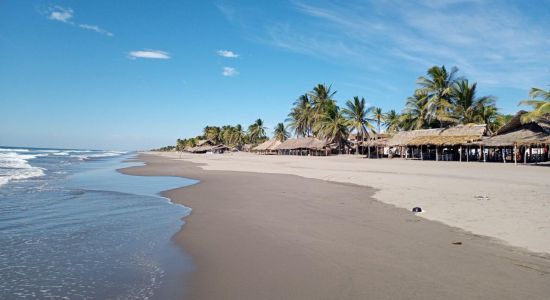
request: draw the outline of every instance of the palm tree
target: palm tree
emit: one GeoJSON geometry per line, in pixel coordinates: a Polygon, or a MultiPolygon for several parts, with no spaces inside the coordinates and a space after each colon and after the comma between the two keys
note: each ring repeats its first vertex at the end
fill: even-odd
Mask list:
{"type": "Polygon", "coordinates": [[[336,106],[324,113],[322,116],[315,124],[314,131],[317,132],[319,137],[333,143],[337,143],[339,151],[341,154],[342,146],[344,141],[347,137],[349,133],[348,128],[348,121],[343,115],[339,108],[336,106]]]}
{"type": "Polygon", "coordinates": [[[255,144],[259,142],[260,140],[265,138],[266,132],[265,134],[266,127],[263,126],[263,122],[264,121],[259,118],[251,125],[250,125],[248,129],[249,133],[250,141],[255,144]]]}
{"type": "MultiPolygon", "coordinates": [[[[373,107],[366,107],[366,102],[364,98],[359,99],[356,95],[353,99],[346,102],[346,107],[342,111],[343,116],[347,119],[347,123],[349,127],[353,130],[355,130],[356,134],[360,135],[362,144],[364,139],[367,132],[367,128],[372,130],[373,126],[369,122],[373,120],[367,117],[373,107]]],[[[359,153],[359,141],[357,141],[355,154],[358,155],[359,153]]]]}
{"type": "Polygon", "coordinates": [[[407,99],[406,106],[403,112],[400,117],[400,127],[406,130],[412,130],[426,128],[428,124],[426,116],[427,112],[426,109],[428,102],[428,95],[417,91],[414,96],[407,99]]]}
{"type": "Polygon", "coordinates": [[[491,136],[495,132],[502,126],[505,125],[504,120],[498,112],[498,109],[493,105],[483,106],[483,105],[478,108],[479,112],[478,111],[480,122],[486,124],[487,131],[491,136]]]}
{"type": "Polygon", "coordinates": [[[454,121],[451,115],[452,104],[452,95],[453,87],[459,78],[455,78],[459,68],[453,67],[449,73],[443,65],[442,67],[434,66],[427,71],[427,77],[422,76],[418,78],[417,83],[421,87],[416,91],[418,93],[427,95],[428,99],[426,110],[427,114],[426,115],[428,123],[430,123],[434,120],[436,120],[440,123],[440,127],[447,123],[453,123],[454,121]]]}
{"type": "Polygon", "coordinates": [[[532,88],[529,94],[531,99],[522,101],[518,105],[527,105],[533,107],[533,111],[527,113],[521,116],[521,121],[524,123],[535,121],[543,119],[549,119],[550,113],[550,90],[546,91],[542,89],[538,88],[532,88]],[[541,100],[537,100],[537,98],[541,98],[541,100]]]}
{"type": "Polygon", "coordinates": [[[336,105],[336,102],[333,98],[337,91],[332,91],[330,86],[323,84],[319,84],[314,87],[312,91],[308,93],[310,99],[312,104],[312,110],[313,114],[311,124],[312,122],[313,132],[314,135],[318,134],[314,128],[319,127],[314,125],[325,117],[328,112],[335,109],[336,105]]]}
{"type": "Polygon", "coordinates": [[[381,124],[384,119],[384,114],[381,108],[379,107],[374,107],[372,110],[372,117],[377,123],[377,129],[378,129],[377,133],[380,134],[381,132],[381,124]]]}
{"type": "Polygon", "coordinates": [[[237,146],[240,147],[246,143],[246,134],[240,124],[237,124],[234,129],[232,139],[233,143],[237,146]]]}
{"type": "Polygon", "coordinates": [[[282,142],[288,139],[289,135],[284,124],[284,123],[281,122],[276,125],[274,132],[274,138],[277,140],[282,142]]]}
{"type": "Polygon", "coordinates": [[[400,122],[400,116],[396,111],[392,109],[384,115],[384,124],[386,127],[386,131],[389,132],[395,132],[399,130],[400,122]]]}
{"type": "Polygon", "coordinates": [[[286,121],[290,122],[289,127],[293,130],[295,135],[304,137],[308,136],[312,133],[313,111],[312,104],[309,98],[308,94],[304,94],[297,99],[294,103],[294,106],[288,116],[286,121]]]}
{"type": "MultiPolygon", "coordinates": [[[[468,80],[464,79],[457,82],[453,88],[453,100],[454,98],[453,117],[456,123],[467,124],[484,122],[487,117],[483,116],[488,112],[488,107],[493,106],[494,108],[495,98],[490,96],[476,97],[476,91],[477,83],[469,84],[468,80]]],[[[485,123],[489,126],[489,124],[485,123]]]]}
{"type": "Polygon", "coordinates": [[[205,139],[210,140],[215,143],[219,143],[221,139],[221,134],[220,136],[221,131],[219,127],[215,126],[206,126],[203,130],[203,135],[205,139]]]}

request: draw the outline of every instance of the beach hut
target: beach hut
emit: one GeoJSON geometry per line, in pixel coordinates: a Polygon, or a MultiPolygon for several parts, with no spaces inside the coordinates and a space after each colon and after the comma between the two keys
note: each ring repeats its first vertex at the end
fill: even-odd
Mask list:
{"type": "Polygon", "coordinates": [[[466,125],[459,125],[454,127],[433,129],[425,129],[402,132],[399,132],[388,141],[388,146],[397,148],[395,153],[399,153],[401,157],[419,159],[426,160],[424,159],[469,161],[479,155],[476,151],[472,152],[470,147],[472,142],[479,141],[487,134],[486,125],[481,125],[470,124],[466,125]]]}
{"type": "Polygon", "coordinates": [[[373,134],[369,136],[363,144],[362,148],[363,148],[362,154],[367,154],[367,158],[371,158],[373,157],[380,158],[385,156],[389,154],[389,150],[388,143],[392,135],[385,133],[381,133],[379,134],[373,134]]]}
{"type": "Polygon", "coordinates": [[[255,152],[259,154],[277,154],[277,148],[282,142],[278,140],[274,139],[271,139],[264,142],[253,148],[252,147],[252,152],[255,152]]]}
{"type": "Polygon", "coordinates": [[[483,155],[482,160],[487,161],[514,162],[514,163],[521,162],[525,163],[546,161],[550,160],[548,148],[550,144],[550,118],[524,123],[521,122],[521,116],[525,114],[525,111],[520,111],[506,124],[497,131],[495,135],[483,139],[475,143],[479,148],[483,155]]]}
{"type": "Polygon", "coordinates": [[[329,154],[329,144],[327,141],[318,139],[313,137],[306,137],[304,138],[296,138],[288,139],[283,142],[275,148],[278,154],[283,155],[304,155],[321,156],[325,156],[329,154]]]}

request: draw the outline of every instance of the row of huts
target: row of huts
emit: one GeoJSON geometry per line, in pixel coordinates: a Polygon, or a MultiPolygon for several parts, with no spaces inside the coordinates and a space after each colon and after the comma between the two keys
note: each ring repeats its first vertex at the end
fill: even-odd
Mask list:
{"type": "MultiPolygon", "coordinates": [[[[393,135],[383,134],[370,135],[363,138],[352,134],[342,149],[339,145],[313,137],[295,138],[279,141],[274,139],[268,140],[256,146],[246,145],[243,150],[260,154],[292,155],[309,156],[325,156],[343,152],[349,154],[355,153],[358,149],[359,153],[370,158],[395,157],[410,159],[445,161],[490,161],[522,163],[549,161],[550,131],[550,120],[546,119],[534,122],[522,123],[520,118],[526,111],[520,111],[506,124],[495,133],[491,135],[487,130],[486,125],[460,125],[448,128],[426,129],[398,132],[393,135]]],[[[224,145],[216,144],[208,140],[198,142],[196,147],[189,148],[184,150],[193,153],[221,153],[234,150],[224,145]]]]}
{"type": "MultiPolygon", "coordinates": [[[[354,153],[358,147],[360,153],[372,158],[391,157],[400,157],[409,159],[463,161],[493,161],[522,163],[549,161],[550,131],[550,120],[541,120],[536,122],[522,123],[520,118],[526,111],[520,111],[506,124],[495,133],[491,135],[487,130],[486,125],[460,125],[448,128],[432,129],[426,129],[398,132],[391,136],[386,134],[372,135],[362,139],[355,135],[351,136],[345,148],[345,153],[354,153]]],[[[269,140],[251,149],[251,151],[261,154],[300,155],[322,156],[340,152],[334,144],[311,137],[306,138],[288,139],[284,142],[269,140]]]]}

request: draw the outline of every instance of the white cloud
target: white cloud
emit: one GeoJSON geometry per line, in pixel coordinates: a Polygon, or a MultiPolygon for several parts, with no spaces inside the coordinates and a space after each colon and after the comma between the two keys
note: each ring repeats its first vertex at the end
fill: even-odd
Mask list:
{"type": "Polygon", "coordinates": [[[82,24],[73,22],[74,17],[74,13],[73,9],[69,8],[65,8],[60,6],[54,6],[49,8],[47,12],[48,14],[48,19],[61,22],[87,30],[90,30],[110,37],[114,36],[114,34],[96,25],[90,24],[82,24]]]}
{"type": "Polygon", "coordinates": [[[48,17],[50,20],[54,20],[66,23],[73,23],[69,20],[72,19],[74,15],[74,11],[70,8],[64,8],[60,6],[55,6],[50,8],[50,12],[48,17]]]}
{"type": "Polygon", "coordinates": [[[224,67],[223,70],[222,75],[228,77],[235,76],[239,74],[239,73],[235,68],[229,67],[224,67]]]}
{"type": "Polygon", "coordinates": [[[226,50],[218,50],[217,53],[220,56],[228,58],[237,58],[240,56],[232,51],[226,50]]]}
{"type": "Polygon", "coordinates": [[[113,36],[113,33],[110,32],[104,29],[103,29],[96,25],[84,24],[79,24],[78,26],[81,28],[88,30],[91,30],[101,34],[103,34],[107,36],[113,36]]]}
{"type": "Polygon", "coordinates": [[[146,49],[148,50],[143,50],[133,51],[129,52],[129,58],[134,59],[138,58],[153,59],[169,59],[171,58],[168,52],[158,50],[154,50],[146,49]]]}

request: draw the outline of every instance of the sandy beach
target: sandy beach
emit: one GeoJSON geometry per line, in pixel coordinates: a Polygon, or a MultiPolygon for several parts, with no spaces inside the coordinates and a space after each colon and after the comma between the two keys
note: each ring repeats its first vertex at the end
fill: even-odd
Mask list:
{"type": "Polygon", "coordinates": [[[164,196],[194,209],[182,229],[174,238],[189,253],[196,265],[196,271],[190,275],[188,299],[547,299],[550,292],[550,261],[547,254],[537,254],[523,249],[546,252],[549,242],[544,228],[548,229],[548,203],[550,188],[543,181],[547,168],[474,164],[363,160],[352,157],[262,157],[250,155],[205,155],[143,154],[138,157],[148,165],[122,170],[127,174],[179,176],[201,180],[199,184],[165,192],[164,196]],[[427,211],[419,217],[408,211],[413,206],[423,206],[427,211]],[[477,195],[489,197],[480,200],[477,195]],[[506,246],[504,241],[517,247],[506,246]]]}

